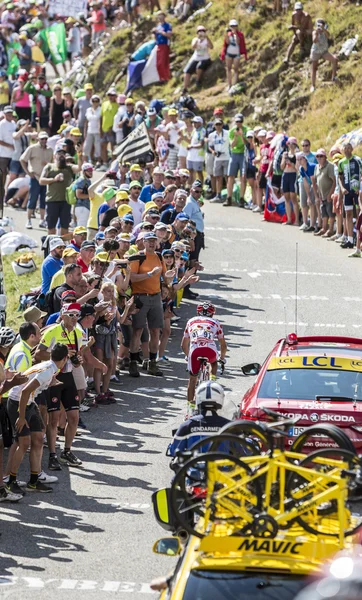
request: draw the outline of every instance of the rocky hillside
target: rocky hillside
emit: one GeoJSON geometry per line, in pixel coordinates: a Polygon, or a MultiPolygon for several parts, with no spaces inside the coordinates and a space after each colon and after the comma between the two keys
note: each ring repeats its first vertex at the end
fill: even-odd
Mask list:
{"type": "MultiPolygon", "coordinates": [[[[197,25],[204,24],[214,44],[212,55],[213,65],[207,73],[202,89],[189,89],[197,102],[201,113],[208,117],[215,106],[223,106],[228,116],[240,110],[246,115],[247,124],[251,126],[258,124],[275,129],[287,129],[291,135],[312,137],[315,146],[330,145],[343,133],[362,126],[362,7],[356,6],[353,1],[323,0],[305,2],[304,7],[312,16],[314,20],[319,17],[326,19],[332,39],[331,52],[338,53],[346,40],[359,35],[359,41],[350,57],[341,57],[337,83],[331,83],[329,64],[321,64],[319,71],[316,92],[310,94],[309,60],[300,58],[298,48],[288,66],[283,62],[291,35],[287,28],[291,19],[291,10],[285,15],[272,15],[271,0],[257,0],[257,11],[251,14],[246,12],[243,4],[230,0],[214,0],[213,4],[204,13],[185,23],[178,23],[175,18],[170,17],[174,32],[171,64],[173,79],[166,84],[159,84],[136,90],[133,95],[137,99],[165,98],[169,103],[179,95],[182,88],[182,70],[191,53],[191,41],[197,25]],[[219,59],[224,34],[229,18],[237,18],[246,39],[249,61],[242,63],[240,79],[244,84],[242,93],[232,96],[227,93],[226,88],[224,64],[219,59]]],[[[151,38],[151,30],[155,22],[146,16],[139,25],[113,34],[104,52],[91,68],[91,76],[96,88],[100,91],[115,81],[118,91],[124,91],[126,79],[124,73],[131,53],[143,42],[151,38]]]]}

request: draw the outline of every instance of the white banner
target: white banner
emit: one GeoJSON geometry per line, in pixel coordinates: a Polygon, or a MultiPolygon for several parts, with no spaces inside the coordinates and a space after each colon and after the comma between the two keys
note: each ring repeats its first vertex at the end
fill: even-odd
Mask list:
{"type": "Polygon", "coordinates": [[[49,13],[53,15],[56,14],[62,16],[73,17],[77,17],[79,13],[85,12],[87,8],[87,0],[49,0],[49,13]]]}

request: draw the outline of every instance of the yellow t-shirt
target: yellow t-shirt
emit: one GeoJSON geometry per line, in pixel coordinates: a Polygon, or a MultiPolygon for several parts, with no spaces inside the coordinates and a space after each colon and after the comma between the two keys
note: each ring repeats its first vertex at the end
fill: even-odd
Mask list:
{"type": "Polygon", "coordinates": [[[93,198],[89,198],[90,200],[90,212],[87,224],[87,227],[91,229],[95,229],[98,231],[99,228],[98,223],[98,210],[101,205],[104,201],[102,194],[95,193],[93,198]]]}
{"type": "Polygon", "coordinates": [[[9,85],[7,81],[2,81],[4,82],[0,82],[0,103],[1,105],[5,105],[9,103],[9,85]]]}
{"type": "Polygon", "coordinates": [[[50,286],[50,289],[53,289],[65,283],[65,279],[64,268],[63,266],[58,272],[53,275],[50,286]]]}

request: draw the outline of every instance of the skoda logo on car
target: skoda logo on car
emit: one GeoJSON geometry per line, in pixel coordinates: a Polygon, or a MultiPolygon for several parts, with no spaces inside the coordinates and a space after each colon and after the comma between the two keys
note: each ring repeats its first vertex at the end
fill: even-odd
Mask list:
{"type": "Polygon", "coordinates": [[[310,416],[310,421],[313,423],[315,423],[319,421],[319,415],[316,413],[312,413],[310,416]]]}

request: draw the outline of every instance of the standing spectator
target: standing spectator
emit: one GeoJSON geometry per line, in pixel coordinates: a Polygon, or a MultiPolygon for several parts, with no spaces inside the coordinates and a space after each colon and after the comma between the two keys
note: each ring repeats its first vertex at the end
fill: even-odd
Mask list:
{"type": "Polygon", "coordinates": [[[86,110],[85,117],[84,127],[83,131],[85,140],[83,150],[83,155],[86,160],[90,161],[93,151],[94,155],[94,159],[96,162],[96,166],[100,166],[101,154],[101,114],[100,97],[96,94],[91,97],[91,107],[86,110]]]}
{"type": "Polygon", "coordinates": [[[75,104],[73,113],[75,118],[77,122],[77,125],[81,132],[85,138],[84,128],[86,119],[86,111],[92,107],[93,89],[93,85],[90,83],[86,83],[84,86],[85,95],[82,97],[77,99],[75,104]]]}
{"type": "Polygon", "coordinates": [[[59,237],[55,237],[50,240],[49,245],[49,255],[47,256],[42,264],[42,282],[41,293],[46,294],[50,287],[51,281],[54,275],[62,268],[63,264],[62,257],[65,246],[65,242],[59,237]]]}
{"type": "Polygon", "coordinates": [[[1,69],[0,70],[0,110],[3,110],[5,106],[9,104],[10,98],[10,90],[9,83],[7,79],[7,75],[5,70],[1,69]]]}
{"type": "Polygon", "coordinates": [[[73,117],[74,105],[74,101],[71,90],[69,87],[64,87],[63,90],[64,103],[65,107],[65,111],[69,111],[71,115],[71,117],[73,117]]]}
{"type": "Polygon", "coordinates": [[[74,185],[75,192],[77,200],[75,206],[75,215],[78,226],[86,227],[90,212],[90,203],[88,190],[92,182],[91,180],[93,175],[93,165],[90,163],[83,163],[81,169],[82,175],[77,180],[74,185]]]}
{"type": "Polygon", "coordinates": [[[93,4],[93,8],[90,20],[91,25],[92,35],[91,42],[93,51],[98,45],[101,37],[106,30],[106,24],[105,17],[104,13],[102,9],[102,0],[96,0],[93,4]]]}
{"type": "Polygon", "coordinates": [[[203,126],[203,120],[201,116],[196,116],[192,119],[193,129],[187,155],[187,169],[189,170],[191,183],[196,179],[203,182],[203,174],[205,154],[205,140],[206,132],[203,126]]]}
{"type": "Polygon", "coordinates": [[[167,209],[162,213],[161,217],[161,221],[166,224],[171,225],[174,221],[177,215],[183,211],[186,204],[187,196],[187,192],[184,190],[177,190],[175,194],[174,201],[174,207],[167,209]]]}
{"type": "Polygon", "coordinates": [[[45,166],[50,163],[53,157],[53,151],[47,145],[48,139],[48,135],[45,131],[41,131],[38,136],[38,142],[28,147],[20,157],[20,163],[26,174],[31,178],[30,182],[29,197],[27,207],[27,219],[26,229],[32,229],[32,224],[31,219],[37,205],[38,197],[40,204],[40,227],[47,227],[45,216],[45,208],[46,186],[40,185],[40,177],[45,166]]]}
{"type": "Polygon", "coordinates": [[[317,19],[316,24],[316,29],[313,30],[313,42],[310,55],[311,65],[311,86],[310,91],[314,93],[316,82],[316,77],[318,68],[318,64],[320,59],[326,60],[330,62],[332,66],[332,82],[336,80],[336,76],[338,65],[338,60],[336,56],[331,54],[328,49],[329,45],[328,40],[329,40],[328,25],[323,19],[317,19]]]}
{"type": "Polygon", "coordinates": [[[55,150],[55,162],[45,166],[41,174],[39,184],[47,186],[46,198],[48,234],[55,234],[58,221],[60,221],[61,236],[67,234],[70,222],[71,216],[70,206],[66,199],[66,188],[70,186],[74,178],[74,174],[79,171],[81,164],[81,153],[78,157],[78,165],[68,165],[66,161],[65,150],[64,145],[59,145],[55,150]]]}
{"type": "Polygon", "coordinates": [[[117,145],[121,143],[123,139],[122,127],[120,123],[123,118],[126,109],[125,102],[127,97],[123,94],[119,94],[117,97],[118,109],[113,121],[113,131],[115,135],[117,145]]]}
{"type": "Polygon", "coordinates": [[[186,66],[184,72],[184,85],[183,94],[187,93],[188,88],[190,84],[191,75],[196,73],[196,86],[201,85],[201,80],[203,73],[208,69],[211,64],[211,58],[208,50],[213,49],[213,45],[209,37],[207,36],[205,27],[201,25],[197,27],[197,36],[193,38],[191,46],[194,52],[186,66]]]}
{"type": "Polygon", "coordinates": [[[228,131],[223,128],[223,119],[215,119],[215,131],[210,134],[208,138],[208,145],[210,150],[214,157],[214,167],[213,176],[215,177],[216,195],[210,202],[222,202],[221,195],[223,181],[223,177],[227,177],[228,168],[230,156],[230,145],[228,131]]]}
{"type": "MultiPolygon", "coordinates": [[[[126,138],[131,132],[135,127],[135,117],[136,117],[134,100],[131,98],[127,98],[125,102],[125,107],[123,110],[122,115],[119,122],[119,127],[122,132],[122,139],[126,138]]],[[[117,107],[117,112],[119,110],[117,107]]]]}
{"type": "Polygon", "coordinates": [[[4,115],[4,119],[0,121],[0,168],[3,188],[4,190],[9,164],[14,152],[14,142],[13,135],[16,130],[16,124],[13,117],[13,110],[11,106],[5,106],[3,111],[4,115]]]}
{"type": "MultiPolygon", "coordinates": [[[[288,150],[284,152],[281,164],[281,168],[283,172],[282,181],[282,189],[285,199],[285,205],[287,216],[286,225],[293,225],[292,212],[292,206],[295,217],[294,225],[299,226],[299,208],[296,188],[297,168],[297,163],[296,153],[298,149],[296,137],[289,137],[287,142],[288,150]]],[[[262,150],[263,146],[261,146],[261,154],[262,150]]]]}
{"type": "Polygon", "coordinates": [[[152,31],[155,36],[157,48],[156,65],[160,81],[167,81],[171,78],[170,65],[170,42],[172,35],[172,28],[170,24],[166,22],[166,16],[164,12],[160,11],[157,14],[158,24],[152,31]]]}
{"type": "Polygon", "coordinates": [[[139,200],[139,196],[141,192],[142,187],[140,183],[136,180],[131,182],[129,189],[129,206],[132,210],[132,214],[134,218],[134,223],[136,227],[142,220],[142,216],[145,209],[145,203],[139,200]]]}
{"type": "Polygon", "coordinates": [[[168,114],[170,121],[165,128],[168,138],[168,147],[169,151],[168,156],[168,167],[171,169],[176,169],[178,160],[179,145],[178,141],[179,135],[180,130],[185,126],[184,122],[178,118],[178,113],[175,108],[171,108],[168,114]]]}
{"type": "MultiPolygon", "coordinates": [[[[327,231],[333,235],[333,230],[335,217],[333,210],[332,196],[336,186],[336,178],[333,164],[327,160],[327,155],[325,150],[321,148],[316,152],[317,164],[314,175],[312,178],[316,201],[320,203],[322,220],[322,229],[313,234],[319,236],[324,235],[327,231]]],[[[347,241],[348,245],[344,246],[348,248],[353,248],[353,237],[351,242],[347,241]]]]}
{"type": "Polygon", "coordinates": [[[299,195],[302,213],[303,222],[300,228],[303,231],[314,231],[317,219],[317,215],[315,201],[314,192],[311,178],[314,174],[315,166],[317,162],[315,155],[311,150],[311,143],[309,139],[304,139],[301,145],[302,149],[302,153],[304,160],[299,160],[299,177],[298,181],[299,187],[299,195]],[[310,213],[310,221],[308,225],[308,213],[310,213]]]}
{"type": "Polygon", "coordinates": [[[180,130],[178,139],[179,149],[178,157],[180,169],[186,169],[187,163],[187,157],[188,149],[193,131],[192,119],[194,115],[191,111],[185,111],[182,113],[182,117],[185,124],[183,128],[180,130]]]}
{"type": "Polygon", "coordinates": [[[82,57],[82,43],[80,27],[78,22],[72,17],[68,17],[65,22],[65,25],[67,33],[66,40],[67,44],[67,48],[68,58],[71,63],[78,57],[82,57]]]}
{"type": "Polygon", "coordinates": [[[29,131],[29,121],[27,120],[19,119],[16,125],[16,130],[13,135],[14,145],[15,149],[11,160],[9,168],[10,172],[9,175],[8,186],[13,181],[19,177],[21,177],[25,174],[20,162],[20,156],[24,153],[27,148],[29,144],[29,138],[31,135],[29,131]]]}
{"type": "Polygon", "coordinates": [[[60,84],[55,84],[53,87],[53,95],[50,100],[50,106],[49,113],[50,117],[49,122],[50,134],[51,136],[56,135],[63,122],[63,113],[65,110],[65,101],[62,95],[62,88],[60,84]]]}
{"type": "Polygon", "coordinates": [[[289,30],[293,31],[293,38],[288,48],[285,63],[288,63],[297,45],[299,44],[301,49],[301,53],[308,53],[311,45],[312,39],[313,24],[311,16],[303,10],[303,6],[302,2],[296,2],[294,6],[294,11],[292,15],[292,24],[288,26],[289,30]]]}
{"type": "Polygon", "coordinates": [[[77,259],[76,263],[81,267],[82,273],[88,273],[91,263],[94,258],[96,250],[96,245],[94,241],[84,240],[81,245],[80,253],[77,259]]]}
{"type": "Polygon", "coordinates": [[[118,105],[116,100],[117,96],[117,92],[114,88],[110,88],[107,92],[107,100],[104,100],[101,107],[101,157],[103,164],[103,170],[106,170],[108,161],[108,144],[110,144],[112,151],[114,146],[113,120],[118,110],[118,105]]]}
{"type": "Polygon", "coordinates": [[[164,171],[159,167],[155,167],[152,174],[152,183],[144,186],[138,199],[145,203],[151,201],[152,195],[158,192],[162,192],[166,189],[162,182],[164,175],[164,171]]]}
{"type": "MultiPolygon", "coordinates": [[[[232,197],[235,179],[239,172],[241,178],[243,178],[245,157],[245,147],[247,128],[243,123],[244,119],[243,114],[239,113],[235,115],[235,126],[231,128],[229,132],[230,150],[231,154],[228,167],[227,190],[227,198],[223,205],[224,206],[232,206],[232,197]]],[[[240,205],[244,205],[244,189],[245,185],[244,183],[240,193],[240,205]]]]}
{"type": "Polygon", "coordinates": [[[148,374],[159,376],[163,375],[159,369],[156,362],[161,330],[164,322],[162,302],[160,276],[166,276],[164,263],[156,253],[157,237],[154,232],[147,232],[144,237],[145,253],[145,259],[132,261],[130,277],[135,306],[140,309],[132,318],[132,335],[130,349],[130,357],[129,374],[133,377],[139,377],[138,364],[142,332],[147,325],[150,333],[148,374]]]}
{"type": "Polygon", "coordinates": [[[52,92],[49,85],[46,80],[45,74],[40,72],[37,78],[37,82],[34,87],[36,91],[35,98],[35,113],[38,120],[38,124],[41,129],[48,129],[49,120],[50,100],[51,95],[52,97],[52,92]]]}
{"type": "Polygon", "coordinates": [[[354,206],[356,209],[360,206],[358,202],[359,198],[360,185],[362,172],[362,162],[359,156],[353,155],[353,147],[351,143],[346,143],[343,148],[345,157],[338,162],[338,168],[340,188],[343,198],[343,206],[346,217],[347,240],[341,243],[341,248],[353,248],[353,216],[354,206]]]}
{"type": "Polygon", "coordinates": [[[257,187],[256,185],[257,169],[254,162],[256,157],[254,130],[249,130],[246,134],[245,154],[246,172],[246,180],[249,185],[251,189],[252,194],[252,198],[248,205],[251,210],[256,209],[258,205],[257,202],[257,187]]]}
{"type": "Polygon", "coordinates": [[[245,60],[247,60],[247,53],[244,36],[242,32],[238,30],[238,24],[235,19],[231,19],[224,39],[223,47],[220,58],[225,61],[227,73],[228,90],[229,89],[238,83],[241,54],[245,56],[245,60]]]}
{"type": "Polygon", "coordinates": [[[199,204],[199,200],[202,194],[202,185],[201,181],[196,180],[192,185],[185,207],[183,211],[196,226],[197,235],[194,241],[195,243],[195,249],[190,255],[190,261],[198,261],[201,249],[204,248],[204,221],[202,212],[199,204]]]}
{"type": "Polygon", "coordinates": [[[11,100],[11,104],[15,107],[15,111],[19,119],[31,120],[31,107],[30,96],[24,89],[26,81],[25,77],[19,77],[18,81],[19,85],[13,89],[11,100]]]}
{"type": "Polygon", "coordinates": [[[21,69],[25,70],[29,73],[31,68],[32,60],[32,53],[31,48],[28,43],[28,37],[26,33],[20,33],[19,40],[21,47],[16,53],[19,59],[21,69]]]}

